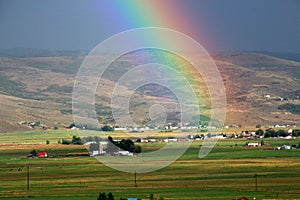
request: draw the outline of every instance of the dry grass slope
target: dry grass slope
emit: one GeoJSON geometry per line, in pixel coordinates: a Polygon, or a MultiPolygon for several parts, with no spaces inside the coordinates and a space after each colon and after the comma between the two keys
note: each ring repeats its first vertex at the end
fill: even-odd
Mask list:
{"type": "MultiPolygon", "coordinates": [[[[59,57],[0,58],[0,84],[1,109],[0,132],[23,130],[29,129],[19,123],[31,121],[39,121],[44,125],[52,127],[56,126],[60,127],[68,125],[72,122],[71,107],[72,90],[76,73],[84,57],[80,56],[63,56],[59,57]]],[[[300,120],[300,116],[284,110],[279,110],[278,106],[288,102],[295,104],[300,104],[300,99],[296,99],[300,94],[300,63],[298,62],[285,60],[261,54],[253,53],[236,53],[228,53],[216,54],[213,57],[222,75],[225,84],[227,97],[227,115],[226,124],[238,123],[244,126],[260,124],[268,125],[278,123],[286,123],[297,124],[300,120]],[[285,98],[290,101],[279,101],[275,99],[277,97],[285,98]],[[270,98],[264,97],[264,95],[270,95],[270,98]]],[[[131,65],[130,60],[134,60],[137,64],[141,64],[141,60],[131,55],[117,61],[110,71],[107,72],[107,78],[102,80],[98,88],[98,94],[96,97],[99,119],[104,123],[112,123],[110,106],[111,90],[113,88],[115,79],[117,80],[121,72],[115,67],[119,65],[126,69],[131,65]]],[[[154,100],[168,104],[169,100],[167,92],[159,99],[148,87],[146,93],[137,93],[138,98],[133,105],[132,111],[138,113],[137,111],[147,109],[148,104],[143,104],[142,99],[154,100]],[[144,105],[144,107],[139,107],[136,105],[144,105]]],[[[136,114],[136,117],[139,122],[144,122],[140,114],[136,114]]]]}

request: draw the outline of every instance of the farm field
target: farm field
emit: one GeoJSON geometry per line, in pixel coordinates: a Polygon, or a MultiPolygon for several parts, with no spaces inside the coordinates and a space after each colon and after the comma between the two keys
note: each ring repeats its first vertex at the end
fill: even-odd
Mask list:
{"type": "MultiPolygon", "coordinates": [[[[252,148],[244,147],[247,139],[232,139],[220,140],[208,156],[202,159],[198,158],[199,145],[201,145],[201,141],[195,141],[182,157],[166,168],[150,173],[137,174],[137,188],[134,182],[134,174],[116,171],[98,162],[94,157],[84,156],[65,156],[71,153],[76,154],[88,152],[82,145],[58,145],[57,141],[64,138],[69,139],[77,132],[62,130],[55,131],[15,133],[5,133],[0,135],[0,198],[19,199],[37,199],[96,200],[99,192],[112,192],[116,199],[131,197],[136,197],[142,199],[149,199],[150,193],[168,199],[235,199],[245,196],[250,199],[291,199],[300,199],[300,149],[284,150],[268,150],[272,147],[288,144],[300,144],[300,139],[289,140],[283,139],[264,139],[265,143],[269,145],[258,148],[252,148]],[[48,158],[29,159],[25,156],[33,149],[46,151],[50,157],[48,158]],[[27,184],[27,169],[28,165],[30,170],[29,180],[30,186],[28,191],[27,184]],[[257,188],[255,188],[255,174],[257,174],[257,188]],[[49,145],[45,144],[46,139],[50,141],[49,145]]],[[[162,147],[164,143],[146,143],[142,145],[143,151],[152,151],[162,147]]],[[[122,133],[112,133],[117,138],[122,133]]]]}

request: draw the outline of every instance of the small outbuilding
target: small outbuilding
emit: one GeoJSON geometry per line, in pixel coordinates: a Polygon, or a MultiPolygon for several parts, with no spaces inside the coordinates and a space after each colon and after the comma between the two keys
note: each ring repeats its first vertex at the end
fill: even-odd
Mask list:
{"type": "Polygon", "coordinates": [[[261,145],[258,143],[248,143],[247,146],[250,147],[257,147],[261,145]]]}

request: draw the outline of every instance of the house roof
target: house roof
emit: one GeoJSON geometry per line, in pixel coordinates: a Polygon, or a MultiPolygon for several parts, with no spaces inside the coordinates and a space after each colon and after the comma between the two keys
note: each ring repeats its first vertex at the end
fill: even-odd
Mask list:
{"type": "Polygon", "coordinates": [[[45,152],[38,152],[37,155],[39,157],[47,156],[47,153],[45,152]]]}

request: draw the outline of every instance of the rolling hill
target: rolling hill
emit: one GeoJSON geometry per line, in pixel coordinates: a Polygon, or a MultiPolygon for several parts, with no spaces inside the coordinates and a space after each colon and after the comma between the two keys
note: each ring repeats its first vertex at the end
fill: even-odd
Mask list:
{"type": "MultiPolygon", "coordinates": [[[[81,54],[77,56],[72,54],[67,56],[39,57],[0,57],[0,109],[1,113],[0,132],[6,132],[24,130],[29,130],[25,122],[38,121],[48,127],[64,127],[73,122],[72,111],[72,95],[75,76],[84,58],[81,54]]],[[[254,126],[258,124],[266,125],[281,124],[299,124],[300,120],[299,113],[284,109],[278,109],[278,107],[287,104],[300,105],[300,62],[292,61],[257,53],[233,52],[223,52],[212,55],[220,71],[226,87],[227,103],[227,112],[226,125],[239,124],[243,126],[254,126]]],[[[145,53],[125,56],[114,62],[110,70],[106,72],[106,76],[101,81],[97,89],[96,102],[96,109],[100,123],[114,124],[110,107],[110,101],[114,84],[130,66],[146,62],[149,54],[145,53]],[[122,70],[118,67],[122,65],[122,70]]],[[[143,117],[153,102],[159,102],[165,105],[171,105],[167,118],[170,122],[178,120],[178,108],[174,102],[176,98],[167,90],[156,85],[150,85],[140,88],[133,97],[130,111],[137,123],[144,124],[149,123],[149,117],[143,117]]],[[[124,92],[129,92],[125,87],[124,92]]]]}

